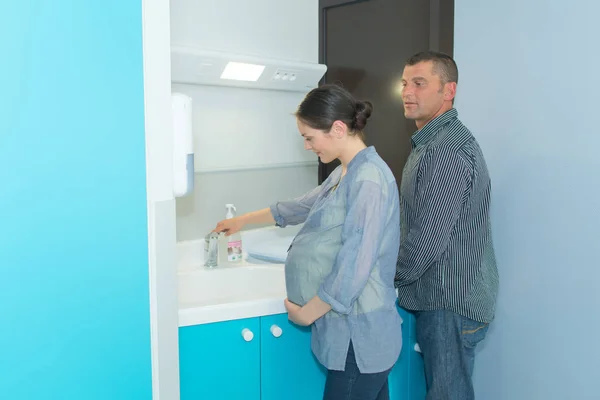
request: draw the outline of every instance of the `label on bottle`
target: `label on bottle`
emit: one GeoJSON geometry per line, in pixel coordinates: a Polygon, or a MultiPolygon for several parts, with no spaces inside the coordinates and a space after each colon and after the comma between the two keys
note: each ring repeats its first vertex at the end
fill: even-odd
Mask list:
{"type": "Polygon", "coordinates": [[[229,241],[228,243],[228,247],[227,251],[228,255],[228,261],[238,261],[242,259],[242,242],[240,241],[229,241]]]}

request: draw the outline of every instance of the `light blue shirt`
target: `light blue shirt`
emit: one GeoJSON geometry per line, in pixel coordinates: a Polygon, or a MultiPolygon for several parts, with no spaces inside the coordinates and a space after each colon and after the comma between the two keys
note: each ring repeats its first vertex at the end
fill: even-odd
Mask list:
{"type": "Polygon", "coordinates": [[[388,166],[371,146],[358,153],[348,165],[347,172],[342,180],[342,166],[338,166],[321,185],[297,199],[278,202],[270,207],[278,227],[305,223],[290,246],[285,266],[286,287],[288,299],[301,306],[317,295],[333,309],[312,325],[312,349],[316,357],[327,369],[343,371],[349,346],[352,341],[359,370],[363,373],[375,373],[389,370],[398,359],[402,344],[401,319],[397,311],[394,278],[399,247],[399,198],[396,180],[388,166]]]}

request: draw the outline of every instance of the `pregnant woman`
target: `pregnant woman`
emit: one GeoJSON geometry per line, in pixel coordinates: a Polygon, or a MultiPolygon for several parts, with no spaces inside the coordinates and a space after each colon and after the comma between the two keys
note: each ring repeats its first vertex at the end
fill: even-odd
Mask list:
{"type": "Polygon", "coordinates": [[[323,400],[383,400],[389,398],[387,378],[401,351],[401,320],[397,312],[394,279],[399,246],[399,199],[396,181],[390,169],[373,147],[365,146],[363,130],[372,111],[372,103],[357,101],[344,89],[335,85],[324,85],[308,93],[296,112],[298,130],[304,139],[305,149],[314,151],[324,164],[338,159],[341,163],[322,184],[299,198],[277,202],[270,207],[219,222],[214,230],[230,235],[239,231],[244,225],[254,223],[274,223],[280,227],[305,223],[291,244],[285,264],[287,298],[285,304],[290,320],[297,325],[312,325],[312,352],[328,371],[323,400]]]}

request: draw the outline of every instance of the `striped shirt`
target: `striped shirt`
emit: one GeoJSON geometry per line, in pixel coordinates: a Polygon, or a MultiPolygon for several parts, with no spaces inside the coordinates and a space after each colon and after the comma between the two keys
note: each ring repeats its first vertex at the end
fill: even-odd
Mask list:
{"type": "Polygon", "coordinates": [[[494,316],[499,281],[491,234],[489,211],[491,184],[486,164],[481,150],[472,133],[459,121],[457,111],[453,108],[429,122],[412,136],[412,151],[404,167],[400,193],[401,217],[401,236],[395,283],[398,290],[399,304],[406,309],[419,311],[448,310],[479,322],[491,322],[494,316]]]}

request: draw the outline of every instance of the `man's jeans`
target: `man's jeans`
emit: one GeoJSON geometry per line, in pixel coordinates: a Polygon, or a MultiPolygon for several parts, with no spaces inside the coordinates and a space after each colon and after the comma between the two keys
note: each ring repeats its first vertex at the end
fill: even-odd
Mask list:
{"type": "Polygon", "coordinates": [[[417,341],[420,347],[424,359],[425,373],[427,385],[427,400],[474,400],[474,392],[471,378],[473,371],[475,351],[476,345],[484,339],[488,329],[488,324],[475,321],[450,311],[440,310],[436,311],[423,311],[415,312],[417,341]]]}

